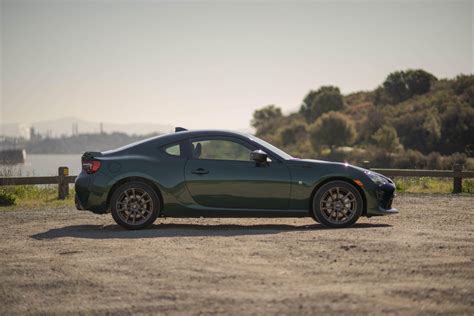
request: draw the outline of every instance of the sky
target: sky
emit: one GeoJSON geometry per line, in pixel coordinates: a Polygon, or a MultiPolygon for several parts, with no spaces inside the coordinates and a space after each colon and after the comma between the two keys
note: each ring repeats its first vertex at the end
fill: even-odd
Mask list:
{"type": "Polygon", "coordinates": [[[0,0],[0,54],[0,124],[25,123],[69,117],[98,122],[133,123],[147,122],[198,129],[202,128],[249,129],[253,110],[274,103],[286,113],[297,110],[308,91],[324,85],[336,85],[345,93],[376,88],[390,72],[412,68],[422,68],[441,78],[451,78],[461,73],[473,73],[474,40],[473,35],[473,1],[290,1],[286,2],[254,1],[227,2],[197,1],[8,1],[0,0]]]}

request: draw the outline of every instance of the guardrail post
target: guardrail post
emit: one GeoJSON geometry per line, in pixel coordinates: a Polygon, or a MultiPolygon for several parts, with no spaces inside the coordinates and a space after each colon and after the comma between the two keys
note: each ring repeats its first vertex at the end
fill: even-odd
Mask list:
{"type": "Polygon", "coordinates": [[[64,200],[69,194],[69,185],[66,180],[65,182],[65,177],[69,175],[69,171],[68,167],[59,167],[58,170],[59,181],[58,182],[58,199],[60,200],[64,200]]]}
{"type": "Polygon", "coordinates": [[[453,180],[453,193],[461,193],[462,191],[462,178],[461,174],[463,167],[463,165],[461,164],[454,164],[453,167],[453,171],[455,172],[453,180]]]}

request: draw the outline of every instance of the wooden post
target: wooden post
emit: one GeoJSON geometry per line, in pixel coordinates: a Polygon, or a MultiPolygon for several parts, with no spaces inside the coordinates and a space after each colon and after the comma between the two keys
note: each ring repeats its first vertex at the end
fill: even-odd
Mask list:
{"type": "Polygon", "coordinates": [[[69,185],[66,180],[65,182],[65,177],[69,175],[69,171],[68,167],[59,167],[58,170],[59,181],[58,182],[58,199],[60,200],[64,200],[69,194],[69,185]]]}
{"type": "Polygon", "coordinates": [[[461,171],[462,173],[463,165],[461,164],[454,164],[453,167],[453,171],[459,174],[455,174],[453,180],[453,193],[461,193],[462,191],[462,177],[460,174],[461,171]]]}

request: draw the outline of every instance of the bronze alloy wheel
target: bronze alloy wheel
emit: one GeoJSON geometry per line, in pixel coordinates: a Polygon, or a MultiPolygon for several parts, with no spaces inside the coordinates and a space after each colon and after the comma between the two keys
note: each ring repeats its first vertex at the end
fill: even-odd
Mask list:
{"type": "Polygon", "coordinates": [[[118,199],[116,203],[116,207],[118,214],[122,220],[126,223],[133,225],[139,225],[145,222],[151,216],[153,208],[153,201],[150,196],[147,192],[138,188],[132,188],[124,190],[118,199]]]}
{"type": "Polygon", "coordinates": [[[316,193],[313,200],[313,214],[317,221],[328,227],[337,228],[347,227],[355,223],[362,213],[363,208],[361,195],[355,187],[349,183],[344,181],[332,181],[323,185],[316,193]]]}
{"type": "Polygon", "coordinates": [[[350,191],[342,187],[336,186],[331,188],[323,194],[320,202],[320,206],[321,212],[325,219],[330,222],[334,224],[342,224],[350,221],[355,214],[357,210],[357,201],[354,194],[350,191]]]}
{"type": "Polygon", "coordinates": [[[111,198],[111,207],[112,215],[117,224],[128,229],[139,229],[147,226],[151,224],[156,220],[160,203],[159,202],[157,194],[150,186],[142,182],[134,181],[123,184],[116,189],[111,198]]]}

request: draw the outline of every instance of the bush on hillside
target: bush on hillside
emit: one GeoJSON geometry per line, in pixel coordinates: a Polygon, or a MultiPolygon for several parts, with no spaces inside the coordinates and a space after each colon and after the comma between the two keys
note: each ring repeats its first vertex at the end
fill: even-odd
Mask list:
{"type": "Polygon", "coordinates": [[[383,89],[378,91],[378,101],[383,103],[387,102],[391,104],[396,104],[404,101],[416,95],[421,95],[429,92],[432,84],[437,78],[431,74],[421,69],[416,70],[398,71],[389,74],[382,85],[383,89]],[[382,97],[383,93],[386,95],[382,97]]]}
{"type": "Polygon", "coordinates": [[[396,130],[392,126],[388,125],[384,125],[379,129],[377,131],[372,137],[372,138],[377,146],[388,154],[394,153],[399,150],[401,146],[399,140],[396,130]]]}
{"type": "Polygon", "coordinates": [[[252,120],[251,125],[257,130],[257,134],[265,132],[274,128],[273,123],[275,123],[278,119],[282,118],[282,113],[281,108],[277,107],[274,105],[269,105],[258,110],[254,111],[252,120]]]}
{"type": "Polygon", "coordinates": [[[341,111],[344,107],[344,100],[342,95],[338,87],[332,86],[322,86],[319,90],[315,91],[310,91],[304,100],[300,111],[305,117],[308,123],[312,123],[318,118],[325,113],[332,111],[341,111]]]}
{"type": "Polygon", "coordinates": [[[338,146],[343,146],[352,144],[352,143],[355,138],[356,134],[353,122],[344,114],[336,112],[329,112],[322,115],[310,128],[310,140],[312,145],[315,150],[320,150],[322,146],[328,146],[332,148],[338,146]]]}
{"type": "Polygon", "coordinates": [[[307,132],[306,127],[304,124],[300,123],[296,123],[294,124],[289,126],[285,128],[281,131],[281,138],[283,145],[287,146],[304,140],[307,136],[307,132]]]}
{"type": "MultiPolygon", "coordinates": [[[[307,94],[300,111],[280,116],[281,110],[275,115],[267,115],[265,120],[257,128],[257,135],[292,154],[305,157],[326,159],[327,155],[334,155],[338,159],[355,159],[355,153],[331,153],[328,148],[350,144],[358,149],[372,147],[376,161],[388,164],[380,167],[394,167],[407,166],[414,167],[452,169],[449,157],[457,152],[474,156],[474,75],[461,75],[454,79],[444,79],[438,80],[426,72],[409,70],[392,74],[391,80],[395,88],[398,81],[402,82],[399,89],[405,89],[408,97],[403,102],[395,103],[382,85],[374,91],[358,91],[342,97],[342,101],[337,103],[336,112],[350,119],[355,130],[356,138],[349,141],[340,141],[330,133],[325,140],[313,137],[316,122],[329,112],[323,113],[329,108],[319,107],[308,107],[325,99],[321,95],[340,95],[339,88],[330,86],[322,87],[307,94]],[[373,137],[385,125],[395,128],[400,144],[405,150],[397,151],[387,157],[386,148],[373,137]],[[303,135],[303,126],[306,126],[306,136],[303,135]],[[305,117],[305,113],[311,114],[305,117]]],[[[466,160],[466,166],[474,169],[474,159],[466,160]]],[[[362,160],[375,160],[370,157],[362,160]]]]}

